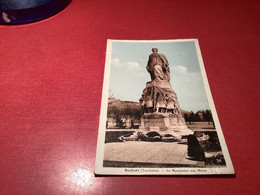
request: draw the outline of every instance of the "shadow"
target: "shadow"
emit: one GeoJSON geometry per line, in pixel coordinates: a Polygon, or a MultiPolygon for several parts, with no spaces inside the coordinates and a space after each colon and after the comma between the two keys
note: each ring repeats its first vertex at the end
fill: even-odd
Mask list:
{"type": "Polygon", "coordinates": [[[96,178],[97,177],[132,177],[136,178],[141,177],[146,178],[150,177],[149,178],[155,177],[153,178],[201,178],[199,179],[203,178],[207,179],[212,178],[221,178],[236,179],[236,174],[226,174],[218,175],[220,174],[204,175],[104,175],[94,174],[96,178]]]}
{"type": "Polygon", "coordinates": [[[198,159],[195,157],[186,157],[186,159],[193,161],[197,161],[204,162],[204,160],[198,159]]]}

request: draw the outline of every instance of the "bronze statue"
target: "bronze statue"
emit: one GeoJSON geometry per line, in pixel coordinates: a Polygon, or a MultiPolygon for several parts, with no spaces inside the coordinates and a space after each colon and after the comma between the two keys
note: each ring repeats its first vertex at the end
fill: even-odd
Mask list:
{"type": "Polygon", "coordinates": [[[168,61],[165,55],[163,54],[159,54],[157,48],[152,48],[152,54],[150,54],[148,62],[146,68],[149,73],[150,73],[151,79],[152,80],[159,78],[158,79],[170,81],[170,71],[168,61]]]}
{"type": "Polygon", "coordinates": [[[147,83],[146,87],[143,92],[142,97],[140,101],[142,109],[142,114],[147,113],[170,113],[179,114],[176,104],[178,104],[177,98],[175,93],[172,89],[170,83],[170,72],[168,60],[164,54],[159,54],[157,48],[152,48],[153,53],[149,55],[149,59],[147,63],[146,70],[150,73],[151,81],[147,83]]]}

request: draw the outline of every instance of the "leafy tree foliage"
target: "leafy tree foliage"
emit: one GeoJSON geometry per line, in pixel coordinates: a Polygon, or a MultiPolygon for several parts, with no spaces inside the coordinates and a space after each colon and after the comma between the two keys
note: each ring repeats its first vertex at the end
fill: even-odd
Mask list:
{"type": "Polygon", "coordinates": [[[210,110],[206,110],[202,112],[202,113],[201,115],[201,111],[200,111],[196,113],[195,114],[192,110],[190,113],[185,113],[184,116],[186,122],[199,122],[206,121],[210,123],[211,122],[213,122],[213,126],[214,124],[214,123],[212,115],[210,110]]]}

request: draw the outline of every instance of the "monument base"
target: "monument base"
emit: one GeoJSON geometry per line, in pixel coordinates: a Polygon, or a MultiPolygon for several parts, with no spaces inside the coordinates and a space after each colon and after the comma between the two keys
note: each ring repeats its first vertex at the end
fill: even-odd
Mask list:
{"type": "Polygon", "coordinates": [[[177,136],[185,136],[192,135],[193,131],[187,128],[184,118],[180,115],[171,113],[159,113],[156,112],[152,113],[144,113],[141,118],[141,126],[139,127],[139,131],[146,133],[153,131],[157,132],[161,135],[170,134],[177,136]]]}

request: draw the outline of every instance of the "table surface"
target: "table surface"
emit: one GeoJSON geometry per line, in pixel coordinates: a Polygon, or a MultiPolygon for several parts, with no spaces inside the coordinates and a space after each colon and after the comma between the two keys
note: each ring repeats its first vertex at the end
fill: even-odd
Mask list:
{"type": "Polygon", "coordinates": [[[161,194],[177,192],[181,194],[211,193],[234,194],[256,194],[259,189],[259,109],[259,23],[259,1],[225,1],[191,0],[173,1],[135,0],[128,1],[112,0],[74,0],[64,11],[48,19],[30,24],[14,26],[0,26],[0,147],[0,194],[161,194]],[[198,37],[209,82],[222,128],[236,173],[235,176],[201,176],[115,177],[95,177],[93,173],[97,139],[107,39],[151,40],[162,39],[182,39],[198,37]]]}

